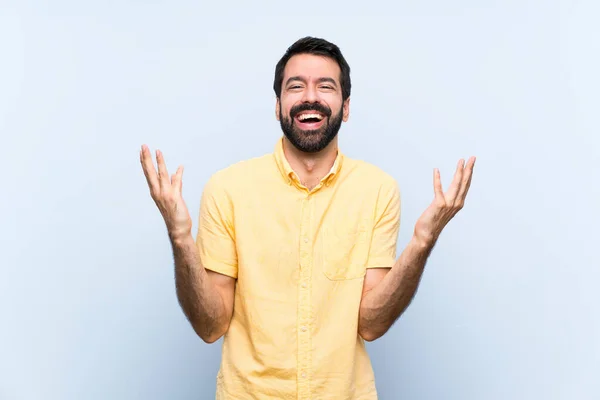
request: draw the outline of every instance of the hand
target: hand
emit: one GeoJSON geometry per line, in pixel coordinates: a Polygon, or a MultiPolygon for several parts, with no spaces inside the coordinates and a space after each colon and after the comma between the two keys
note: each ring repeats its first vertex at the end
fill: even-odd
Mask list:
{"type": "Polygon", "coordinates": [[[470,185],[475,161],[475,157],[471,157],[468,161],[465,168],[464,159],[459,161],[454,177],[450,187],[446,193],[443,193],[439,169],[434,169],[434,188],[435,196],[434,200],[417,221],[414,233],[416,238],[419,242],[429,246],[433,246],[447,223],[463,208],[470,185]]]}
{"type": "Polygon", "coordinates": [[[185,203],[182,197],[182,180],[183,168],[181,165],[170,179],[162,153],[158,149],[156,152],[156,157],[158,169],[158,173],[154,166],[150,151],[146,145],[143,145],[140,154],[140,160],[150,191],[151,196],[158,207],[166,224],[170,238],[179,237],[191,233],[192,221],[185,203]]]}

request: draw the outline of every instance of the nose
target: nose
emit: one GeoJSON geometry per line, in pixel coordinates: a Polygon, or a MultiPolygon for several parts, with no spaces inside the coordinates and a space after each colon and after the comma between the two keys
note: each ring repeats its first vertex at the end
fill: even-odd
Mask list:
{"type": "Polygon", "coordinates": [[[319,101],[318,91],[316,89],[313,85],[307,85],[307,86],[303,94],[303,96],[302,101],[306,103],[314,103],[319,101]]]}

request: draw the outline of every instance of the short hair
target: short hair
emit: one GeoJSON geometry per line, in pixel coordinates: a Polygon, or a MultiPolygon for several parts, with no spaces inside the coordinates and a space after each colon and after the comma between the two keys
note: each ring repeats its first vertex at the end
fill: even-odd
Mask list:
{"type": "Polygon", "coordinates": [[[342,91],[342,97],[344,101],[350,97],[351,89],[350,68],[347,62],[343,56],[338,46],[326,40],[308,36],[298,40],[289,47],[283,56],[276,65],[273,88],[277,97],[280,98],[282,87],[284,71],[286,65],[290,58],[296,55],[303,54],[309,54],[327,57],[336,61],[339,66],[341,71],[340,76],[340,83],[342,91]]]}

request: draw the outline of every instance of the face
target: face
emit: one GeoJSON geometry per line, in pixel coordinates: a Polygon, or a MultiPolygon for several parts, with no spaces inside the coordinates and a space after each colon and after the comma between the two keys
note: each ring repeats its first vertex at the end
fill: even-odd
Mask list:
{"type": "Polygon", "coordinates": [[[283,78],[281,95],[276,104],[276,116],[286,137],[298,150],[308,153],[314,153],[323,150],[337,135],[343,121],[347,121],[349,113],[349,99],[342,101],[342,89],[340,83],[340,68],[335,60],[321,56],[306,54],[292,56],[286,65],[283,78]]]}

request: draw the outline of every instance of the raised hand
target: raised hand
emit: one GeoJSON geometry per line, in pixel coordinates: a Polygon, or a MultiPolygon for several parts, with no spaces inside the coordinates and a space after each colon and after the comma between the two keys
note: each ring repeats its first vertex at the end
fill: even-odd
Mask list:
{"type": "Polygon", "coordinates": [[[186,205],[182,197],[182,183],[183,167],[180,165],[175,174],[170,177],[169,176],[162,152],[156,150],[156,156],[158,171],[155,169],[150,151],[146,145],[143,145],[140,154],[140,160],[150,191],[151,196],[159,209],[166,224],[169,235],[172,238],[179,237],[191,233],[192,221],[186,205]]]}
{"type": "Polygon", "coordinates": [[[422,243],[433,246],[444,228],[451,219],[463,208],[470,185],[475,161],[475,157],[471,157],[465,167],[465,161],[461,159],[458,163],[454,178],[447,192],[443,193],[439,169],[434,169],[434,188],[435,196],[433,202],[424,212],[417,221],[414,233],[416,238],[422,243]]]}

